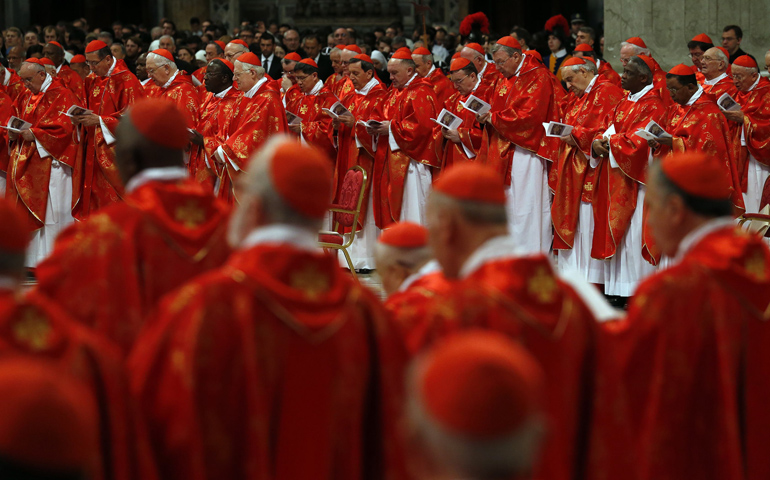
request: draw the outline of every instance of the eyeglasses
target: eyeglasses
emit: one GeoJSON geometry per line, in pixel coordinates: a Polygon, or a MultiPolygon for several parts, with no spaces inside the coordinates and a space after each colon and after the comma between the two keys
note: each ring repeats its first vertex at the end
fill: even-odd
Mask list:
{"type": "Polygon", "coordinates": [[[689,54],[690,58],[694,58],[692,59],[698,58],[702,58],[704,54],[703,52],[699,53],[691,53],[689,54]]]}
{"type": "Polygon", "coordinates": [[[683,86],[679,86],[681,87],[670,88],[672,87],[667,87],[667,89],[672,96],[676,94],[677,92],[683,88],[685,87],[683,86]]]}
{"type": "Polygon", "coordinates": [[[308,75],[304,76],[300,77],[301,76],[294,75],[294,77],[297,81],[298,82],[304,82],[307,78],[311,77],[308,75]]]}
{"type": "MultiPolygon", "coordinates": [[[[158,70],[162,68],[168,68],[168,66],[167,65],[163,65],[165,66],[158,67],[154,69],[146,69],[147,74],[151,76],[158,70]]],[[[205,75],[208,75],[208,70],[205,75]]]]}
{"type": "Polygon", "coordinates": [[[101,63],[106,59],[108,58],[106,55],[105,57],[98,61],[89,61],[85,62],[89,65],[89,67],[93,68],[97,66],[101,63]]]}
{"type": "Polygon", "coordinates": [[[712,61],[716,61],[719,59],[712,57],[710,57],[705,55],[702,57],[702,61],[706,61],[708,62],[712,61]]]}
{"type": "Polygon", "coordinates": [[[508,58],[502,61],[496,61],[493,63],[497,66],[501,66],[504,65],[512,58],[514,57],[510,56],[508,58]]]}
{"type": "Polygon", "coordinates": [[[469,77],[469,74],[466,74],[465,76],[460,79],[454,80],[450,80],[456,85],[460,85],[465,79],[469,77]]]}

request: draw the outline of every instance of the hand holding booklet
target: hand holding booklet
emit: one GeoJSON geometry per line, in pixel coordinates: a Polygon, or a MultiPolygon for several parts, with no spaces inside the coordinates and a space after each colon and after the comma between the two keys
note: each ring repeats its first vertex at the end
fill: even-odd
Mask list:
{"type": "Polygon", "coordinates": [[[30,129],[32,124],[12,115],[9,119],[7,126],[2,127],[13,132],[17,133],[21,133],[22,131],[30,129]]]}
{"type": "Polygon", "coordinates": [[[335,119],[347,114],[352,115],[346,107],[342,103],[338,101],[333,104],[329,109],[323,108],[321,110],[330,116],[335,119]]]}
{"type": "Polygon", "coordinates": [[[555,122],[544,122],[542,124],[545,129],[547,137],[562,137],[570,135],[572,130],[573,130],[573,126],[561,123],[555,122]]]}
{"type": "Polygon", "coordinates": [[[298,125],[300,124],[302,120],[299,116],[288,111],[286,113],[288,125],[298,125]]]}
{"type": "Polygon", "coordinates": [[[431,118],[431,120],[443,127],[449,130],[457,130],[462,124],[463,120],[445,109],[442,109],[438,116],[438,119],[431,118]]]}
{"type": "Polygon", "coordinates": [[[471,95],[463,104],[462,102],[463,107],[478,115],[483,115],[490,111],[492,107],[488,103],[473,95],[471,95]]]}
{"type": "Polygon", "coordinates": [[[667,137],[672,137],[672,135],[667,132],[658,124],[654,121],[650,121],[647,125],[643,130],[637,130],[634,134],[646,140],[656,140],[667,137]]]}
{"type": "Polygon", "coordinates": [[[724,93],[717,101],[718,106],[725,111],[740,111],[741,107],[728,93],[724,93]]]}
{"type": "Polygon", "coordinates": [[[93,113],[91,110],[75,105],[73,105],[66,111],[65,115],[70,117],[90,114],[93,113]]]}

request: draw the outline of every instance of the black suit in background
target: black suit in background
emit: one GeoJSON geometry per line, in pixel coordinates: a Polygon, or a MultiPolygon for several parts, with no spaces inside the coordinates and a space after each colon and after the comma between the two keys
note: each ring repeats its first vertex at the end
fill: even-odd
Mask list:
{"type": "MultiPolygon", "coordinates": [[[[271,60],[266,67],[264,60],[262,66],[265,68],[267,73],[271,78],[276,79],[281,78],[283,70],[281,64],[281,59],[273,55],[271,60]]],[[[259,60],[262,60],[261,56],[259,60]]]]}
{"type": "Polygon", "coordinates": [[[325,82],[334,72],[329,55],[320,54],[317,62],[319,67],[319,77],[325,82]]]}

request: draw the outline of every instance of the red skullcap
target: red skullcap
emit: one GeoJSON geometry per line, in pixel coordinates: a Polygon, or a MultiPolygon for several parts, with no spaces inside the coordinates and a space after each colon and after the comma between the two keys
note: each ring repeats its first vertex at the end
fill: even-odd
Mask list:
{"type": "Polygon", "coordinates": [[[696,197],[711,199],[728,199],[731,195],[731,184],[728,178],[729,171],[726,164],[714,157],[698,152],[683,152],[663,158],[661,166],[663,172],[670,181],[687,193],[696,197]]]}
{"type": "Polygon", "coordinates": [[[284,59],[293,61],[298,62],[302,60],[301,56],[295,52],[287,53],[284,57],[284,59]]]}
{"type": "Polygon", "coordinates": [[[413,55],[418,55],[423,56],[428,55],[432,55],[432,54],[427,48],[423,47],[419,47],[412,52],[413,55]]]}
{"type": "Polygon", "coordinates": [[[315,68],[319,68],[318,67],[317,63],[313,60],[308,58],[304,59],[302,59],[298,62],[301,63],[306,64],[311,66],[315,68]]]}
{"type": "Polygon", "coordinates": [[[408,60],[412,60],[412,54],[410,49],[406,47],[401,47],[403,48],[400,48],[393,54],[391,58],[393,59],[408,60]]]}
{"type": "Polygon", "coordinates": [[[733,65],[749,68],[758,68],[758,64],[754,59],[747,55],[742,55],[737,57],[733,63],[733,65]]]}
{"type": "Polygon", "coordinates": [[[224,42],[217,40],[216,40],[213,41],[223,52],[226,46],[226,45],[224,42]]]}
{"type": "Polygon", "coordinates": [[[692,68],[683,64],[678,64],[671,69],[668,73],[674,75],[683,76],[694,75],[692,68]]]}
{"type": "Polygon", "coordinates": [[[460,52],[457,52],[452,56],[452,60],[454,60],[458,58],[461,58],[461,56],[460,52]]]}
{"type": "Polygon", "coordinates": [[[365,54],[359,54],[355,56],[352,58],[356,59],[373,64],[373,61],[370,56],[369,56],[365,54]]]}
{"type": "Polygon", "coordinates": [[[434,184],[434,190],[458,200],[473,201],[496,204],[505,205],[506,201],[504,184],[501,176],[492,168],[476,163],[466,163],[450,167],[434,184]]]}
{"type": "Polygon", "coordinates": [[[646,43],[639,37],[631,37],[625,42],[631,44],[632,44],[644,49],[647,49],[646,43]]]}
{"type": "Polygon", "coordinates": [[[504,36],[497,41],[497,44],[516,49],[520,50],[522,49],[521,45],[517,39],[511,36],[504,36]]]}
{"type": "Polygon", "coordinates": [[[429,351],[422,362],[416,390],[425,412],[434,421],[451,432],[477,439],[491,440],[509,436],[540,413],[542,408],[543,372],[535,359],[522,347],[502,334],[490,331],[472,330],[451,336],[429,351]]]}
{"type": "Polygon", "coordinates": [[[418,224],[410,222],[399,222],[384,230],[378,240],[382,244],[400,248],[417,248],[426,247],[428,243],[428,232],[426,228],[418,224]]]}
{"type": "Polygon", "coordinates": [[[704,33],[701,33],[692,38],[692,41],[694,41],[713,45],[713,41],[712,40],[709,36],[704,33]]]}
{"type": "Polygon", "coordinates": [[[650,57],[646,55],[642,54],[637,56],[650,68],[650,69],[653,74],[656,70],[656,64],[654,60],[650,57]]]}
{"type": "Polygon", "coordinates": [[[352,44],[344,47],[345,50],[352,51],[356,53],[357,54],[361,54],[362,52],[362,50],[357,45],[353,44],[352,44]]]}
{"type": "Polygon", "coordinates": [[[51,45],[53,45],[63,50],[64,50],[62,45],[58,42],[56,41],[52,41],[48,43],[51,45]]]}
{"type": "Polygon", "coordinates": [[[46,57],[42,57],[38,60],[39,64],[46,66],[51,66],[55,67],[56,66],[52,60],[46,57]]]}
{"type": "Polygon", "coordinates": [[[0,364],[0,451],[3,457],[24,465],[54,472],[75,470],[90,474],[99,460],[97,408],[88,388],[70,375],[41,360],[16,358],[3,360],[0,364]]]}
{"type": "Polygon", "coordinates": [[[591,57],[583,57],[583,61],[584,59],[587,63],[588,61],[592,62],[595,66],[598,66],[595,59],[591,57]]]}
{"type": "Polygon", "coordinates": [[[162,56],[163,57],[172,62],[174,62],[174,60],[173,56],[169,50],[165,49],[156,49],[151,52],[151,53],[162,56]]]}
{"type": "Polygon", "coordinates": [[[70,65],[75,64],[82,63],[86,63],[86,59],[84,55],[80,54],[73,56],[73,58],[69,61],[70,65]]]}
{"type": "Polygon", "coordinates": [[[85,53],[92,53],[102,49],[107,48],[107,44],[102,41],[98,40],[92,40],[87,46],[85,50],[85,53]]]}
{"type": "Polygon", "coordinates": [[[29,58],[24,60],[24,62],[31,63],[39,65],[43,65],[39,59],[32,57],[29,58]]]}
{"type": "Polygon", "coordinates": [[[236,61],[248,64],[257,66],[261,66],[261,62],[258,56],[251,52],[246,52],[237,58],[236,61]]]}
{"type": "Polygon", "coordinates": [[[31,232],[23,214],[13,204],[6,200],[0,198],[0,250],[4,252],[15,253],[24,253],[30,240],[31,232]]]}
{"type": "Polygon", "coordinates": [[[729,52],[726,48],[719,46],[718,46],[714,48],[716,48],[723,52],[727,58],[729,62],[730,55],[729,52]]]}
{"type": "Polygon", "coordinates": [[[137,101],[130,109],[129,113],[132,125],[148,140],[156,144],[167,148],[179,150],[184,149],[189,143],[189,134],[186,119],[175,103],[167,99],[154,97],[155,98],[147,98],[137,101]]]}
{"type": "Polygon", "coordinates": [[[234,67],[233,63],[226,59],[223,59],[217,58],[213,60],[216,60],[222,63],[223,64],[232,72],[234,71],[234,67]]]}
{"type": "Polygon", "coordinates": [[[485,52],[483,48],[480,44],[476,43],[469,43],[465,45],[465,48],[469,48],[483,55],[485,54],[485,52]]]}
{"type": "Polygon", "coordinates": [[[339,44],[334,47],[340,50],[345,50],[347,46],[348,45],[343,44],[339,44]]]}
{"type": "Polygon", "coordinates": [[[561,66],[564,67],[576,65],[586,65],[586,61],[582,58],[576,57],[571,57],[571,58],[563,62],[561,66]]]}
{"type": "Polygon", "coordinates": [[[270,161],[270,167],[274,188],[284,201],[297,212],[309,218],[322,219],[325,215],[329,207],[333,189],[332,182],[333,175],[332,162],[325,154],[314,148],[302,145],[293,141],[285,141],[276,148],[270,161]]]}
{"type": "Polygon", "coordinates": [[[460,70],[468,66],[468,65],[472,63],[467,59],[462,57],[458,57],[458,58],[452,60],[452,61],[450,65],[450,72],[452,72],[460,70]]]}
{"type": "Polygon", "coordinates": [[[574,51],[583,52],[592,52],[595,50],[590,45],[583,43],[584,44],[580,44],[575,47],[574,51]]]}
{"type": "Polygon", "coordinates": [[[243,40],[241,39],[235,39],[228,43],[230,43],[240,45],[244,47],[249,48],[248,44],[243,40]]]}

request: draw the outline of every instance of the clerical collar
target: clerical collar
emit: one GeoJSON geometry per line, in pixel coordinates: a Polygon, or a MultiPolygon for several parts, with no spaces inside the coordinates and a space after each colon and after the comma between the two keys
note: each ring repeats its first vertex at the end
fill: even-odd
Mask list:
{"type": "Polygon", "coordinates": [[[597,70],[597,72],[600,67],[602,60],[598,59],[594,60],[596,61],[597,70]]]}
{"type": "Polygon", "coordinates": [[[713,219],[703,224],[686,235],[679,244],[675,257],[675,261],[679,261],[694,247],[707,236],[715,231],[728,226],[736,226],[735,220],[732,217],[726,216],[713,219]]]}
{"type": "Polygon", "coordinates": [[[397,290],[400,292],[406,291],[414,282],[431,273],[443,271],[440,265],[437,260],[431,260],[424,265],[416,272],[405,279],[397,290]]]}
{"type": "Polygon", "coordinates": [[[253,98],[253,97],[259,90],[262,85],[268,81],[266,76],[262,76],[264,77],[258,81],[249,91],[244,94],[248,98],[253,98]]]}
{"type": "Polygon", "coordinates": [[[113,57],[113,62],[109,70],[108,71],[106,76],[109,77],[112,75],[113,71],[115,68],[118,60],[113,57]]]}
{"type": "Polygon", "coordinates": [[[757,86],[761,79],[762,78],[761,75],[758,75],[758,77],[756,81],[754,83],[747,91],[751,91],[757,86]]]}
{"type": "Polygon", "coordinates": [[[404,88],[408,87],[418,76],[418,75],[419,74],[415,73],[404,86],[404,88]]]}
{"type": "Polygon", "coordinates": [[[189,177],[189,170],[185,167],[172,166],[168,167],[164,167],[148,168],[141,171],[130,179],[127,183],[125,189],[126,193],[131,193],[145,184],[153,181],[172,182],[180,180],[189,177]]]}
{"type": "Polygon", "coordinates": [[[19,285],[19,280],[13,277],[4,275],[0,275],[0,290],[6,290],[13,291],[17,289],[19,285]]]}
{"type": "Polygon", "coordinates": [[[718,83],[722,79],[727,77],[727,73],[725,72],[720,75],[714,78],[715,79],[707,80],[709,79],[704,80],[704,84],[713,86],[714,85],[718,83]]]}
{"type": "Polygon", "coordinates": [[[178,69],[171,77],[163,86],[164,89],[170,88],[169,87],[177,76],[178,76],[180,72],[178,69]]]}
{"type": "Polygon", "coordinates": [[[584,92],[584,94],[589,94],[592,89],[598,77],[598,75],[594,75],[594,76],[591,81],[587,87],[584,92]]]}
{"type": "Polygon", "coordinates": [[[514,72],[514,76],[518,76],[524,64],[526,59],[526,55],[522,53],[522,57],[521,61],[520,61],[515,73],[514,72]]]}
{"type": "Polygon", "coordinates": [[[479,73],[480,78],[482,76],[486,70],[488,66],[488,64],[485,60],[484,65],[484,67],[482,69],[479,73]]]}
{"type": "Polygon", "coordinates": [[[432,65],[431,70],[426,74],[425,78],[427,78],[431,76],[431,75],[436,69],[435,65],[432,65]]]}
{"type": "Polygon", "coordinates": [[[474,92],[477,90],[481,83],[481,75],[477,76],[477,81],[473,89],[472,88],[472,92],[474,92]]]}
{"type": "Polygon", "coordinates": [[[45,93],[52,83],[52,77],[48,74],[46,72],[46,78],[41,86],[40,93],[45,93]]]}
{"type": "Polygon", "coordinates": [[[379,83],[377,79],[373,76],[373,78],[360,90],[356,90],[356,93],[362,95],[366,96],[371,90],[373,88],[379,83]]]}
{"type": "Polygon", "coordinates": [[[63,63],[57,67],[56,68],[55,70],[57,74],[59,73],[64,64],[63,63]]]}
{"type": "Polygon", "coordinates": [[[274,58],[274,54],[272,54],[268,57],[264,57],[264,54],[263,56],[262,63],[268,62],[272,62],[273,58],[274,58]]]}
{"type": "Polygon", "coordinates": [[[3,86],[7,86],[8,85],[10,80],[11,74],[10,70],[6,68],[5,70],[4,68],[5,74],[2,84],[3,86]]]}
{"type": "Polygon", "coordinates": [[[694,104],[700,97],[704,92],[703,88],[699,85],[697,91],[695,92],[687,103],[686,106],[690,106],[694,104]]]}
{"type": "Polygon", "coordinates": [[[513,258],[521,256],[522,254],[518,247],[514,238],[509,235],[502,235],[493,238],[487,241],[478,248],[465,262],[460,270],[459,275],[460,278],[465,278],[469,276],[486,264],[493,261],[505,258],[513,258]]]}
{"type": "Polygon", "coordinates": [[[654,84],[649,84],[651,85],[648,85],[638,92],[634,94],[629,93],[628,100],[634,102],[636,102],[643,97],[643,96],[654,88],[654,84]]]}
{"type": "Polygon", "coordinates": [[[145,79],[144,81],[140,81],[140,83],[144,86],[148,84],[152,79],[150,78],[145,79]]]}
{"type": "Polygon", "coordinates": [[[259,227],[250,232],[242,242],[239,248],[245,250],[260,245],[270,244],[279,245],[289,245],[301,250],[316,252],[320,250],[317,240],[317,232],[309,229],[291,225],[283,224],[274,224],[260,227],[259,227]]]}
{"type": "Polygon", "coordinates": [[[230,86],[221,92],[214,95],[215,97],[220,98],[224,98],[225,95],[233,88],[232,85],[230,86]]]}
{"type": "Polygon", "coordinates": [[[317,83],[315,85],[312,90],[308,93],[306,95],[312,96],[316,96],[320,91],[324,85],[322,80],[318,79],[317,83]]]}
{"type": "Polygon", "coordinates": [[[557,58],[561,58],[567,55],[567,53],[566,49],[565,49],[561,48],[563,49],[551,54],[557,58]]]}

